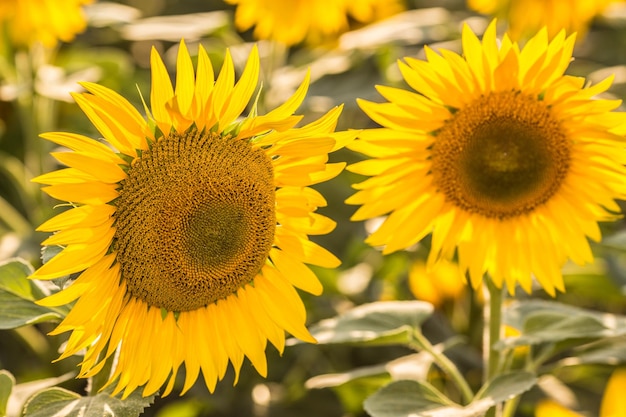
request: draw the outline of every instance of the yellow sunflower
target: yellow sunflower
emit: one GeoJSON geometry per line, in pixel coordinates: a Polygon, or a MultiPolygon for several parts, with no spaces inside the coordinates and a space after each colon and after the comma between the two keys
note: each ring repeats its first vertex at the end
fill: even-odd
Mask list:
{"type": "Polygon", "coordinates": [[[549,294],[564,290],[560,268],[568,258],[578,263],[593,262],[587,237],[597,241],[602,237],[597,222],[615,219],[620,209],[614,200],[626,197],[626,179],[624,137],[614,129],[623,129],[626,118],[624,113],[613,111],[621,101],[592,98],[610,87],[611,78],[592,87],[582,78],[563,75],[570,61],[575,40],[561,32],[550,43],[545,27],[522,48],[506,36],[498,43],[495,20],[488,27],[481,42],[466,24],[462,34],[463,56],[443,49],[439,54],[425,47],[426,61],[408,57],[399,63],[404,79],[414,91],[381,86],[377,89],[389,102],[377,103],[359,100],[360,108],[382,127],[363,131],[350,148],[373,158],[350,165],[349,171],[373,177],[353,186],[359,191],[346,201],[360,206],[352,220],[361,220],[389,214],[382,226],[367,238],[371,245],[384,246],[384,253],[390,253],[410,246],[432,233],[429,264],[457,255],[462,271],[468,271],[474,288],[479,285],[484,274],[488,273],[499,288],[505,283],[512,294],[517,283],[530,293],[533,275],[549,294]]]}
{"type": "Polygon", "coordinates": [[[454,301],[460,299],[467,290],[465,276],[456,263],[446,261],[442,261],[429,269],[424,261],[420,260],[413,263],[409,269],[408,278],[409,289],[416,299],[428,302],[439,308],[447,301],[454,301]]]}
{"type": "Polygon", "coordinates": [[[94,0],[0,0],[0,20],[13,43],[19,46],[29,46],[37,41],[46,46],[53,46],[59,41],[69,42],[73,40],[76,34],[85,30],[86,24],[82,9],[83,5],[90,3],[94,0]]]}
{"type": "Polygon", "coordinates": [[[238,29],[244,31],[250,29],[254,26],[254,36],[258,39],[266,39],[278,41],[288,45],[294,45],[305,41],[315,44],[334,37],[348,30],[351,20],[364,24],[383,19],[404,10],[403,0],[224,0],[228,3],[237,5],[235,13],[235,24],[238,29]]]}
{"type": "Polygon", "coordinates": [[[609,4],[624,0],[468,0],[468,6],[478,12],[503,18],[508,22],[509,28],[508,33],[515,40],[522,37],[531,36],[545,25],[551,38],[564,28],[569,33],[578,32],[579,39],[586,32],[593,19],[604,11],[609,4]]]}
{"type": "Polygon", "coordinates": [[[319,295],[323,288],[307,264],[336,268],[340,260],[307,237],[330,232],[336,223],[314,212],[326,202],[310,185],[335,177],[344,167],[344,163],[327,163],[328,155],[355,137],[352,132],[334,132],[341,107],[335,107],[318,120],[298,128],[294,127],[302,118],[293,114],[307,93],[308,76],[290,99],[266,115],[257,115],[255,108],[247,118],[239,119],[256,89],[259,73],[259,57],[255,46],[237,84],[232,60],[228,52],[216,81],[207,52],[200,46],[196,73],[184,42],[179,43],[176,83],[174,89],[162,60],[153,48],[151,57],[152,81],[149,116],[147,120],[118,93],[94,83],[82,83],[87,93],[74,95],[75,100],[104,138],[105,143],[78,134],[54,132],[41,137],[72,150],[52,155],[69,167],[40,176],[34,181],[49,185],[42,190],[57,199],[71,202],[72,208],[43,223],[39,231],[58,231],[43,244],[65,246],[62,251],[33,274],[34,279],[51,279],[83,271],[68,288],[41,301],[41,305],[58,306],[77,300],[71,311],[53,333],[72,331],[61,359],[86,349],[79,376],[88,378],[101,370],[107,358],[117,352],[117,362],[107,385],[117,380],[115,394],[124,390],[124,397],[142,385],[144,396],[154,393],[169,380],[163,395],[170,393],[179,367],[184,364],[186,375],[182,392],[189,390],[201,371],[210,391],[223,378],[230,361],[237,376],[246,356],[261,375],[267,375],[265,348],[268,340],[282,353],[286,331],[305,341],[315,342],[305,327],[305,309],[294,287],[319,295]]]}

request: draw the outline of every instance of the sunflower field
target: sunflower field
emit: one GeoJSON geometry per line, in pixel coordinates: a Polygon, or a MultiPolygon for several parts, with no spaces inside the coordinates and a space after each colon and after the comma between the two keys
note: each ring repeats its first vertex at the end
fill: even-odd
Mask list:
{"type": "Polygon", "coordinates": [[[626,105],[626,1],[615,0],[0,0],[0,417],[626,417],[626,105]]]}

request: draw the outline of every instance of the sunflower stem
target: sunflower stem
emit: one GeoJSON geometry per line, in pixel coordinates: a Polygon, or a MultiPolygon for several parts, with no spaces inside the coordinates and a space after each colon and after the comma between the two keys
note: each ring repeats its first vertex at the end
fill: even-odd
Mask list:
{"type": "MultiPolygon", "coordinates": [[[[485,330],[484,335],[484,353],[485,357],[484,361],[486,368],[484,374],[484,383],[488,382],[498,375],[500,360],[500,352],[495,346],[501,340],[502,324],[502,313],[503,291],[494,284],[488,276],[485,280],[488,300],[486,304],[484,315],[485,330]]],[[[492,407],[485,416],[492,417],[499,416],[501,409],[498,407],[492,407]]]]}
{"type": "Polygon", "coordinates": [[[470,403],[474,396],[474,394],[468,383],[454,363],[447,358],[443,353],[438,351],[419,330],[413,332],[413,337],[419,347],[420,348],[430,354],[439,367],[445,371],[452,379],[460,390],[463,399],[466,404],[470,403]]]}
{"type": "Polygon", "coordinates": [[[486,358],[485,382],[490,380],[496,376],[498,372],[500,357],[499,350],[494,347],[501,340],[503,290],[497,287],[490,279],[485,279],[489,299],[485,311],[485,340],[484,338],[486,358]]]}
{"type": "Polygon", "coordinates": [[[502,414],[502,417],[514,417],[517,407],[519,403],[520,398],[521,397],[517,396],[510,400],[505,403],[502,414]]]}

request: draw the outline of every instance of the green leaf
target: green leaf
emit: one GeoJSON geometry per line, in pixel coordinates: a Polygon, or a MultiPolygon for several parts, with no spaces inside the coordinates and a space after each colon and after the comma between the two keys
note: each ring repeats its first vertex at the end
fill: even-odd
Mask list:
{"type": "Polygon", "coordinates": [[[533,374],[526,372],[516,372],[498,376],[484,386],[471,403],[464,407],[451,402],[442,394],[429,384],[416,381],[399,381],[389,384],[367,399],[364,405],[367,412],[373,417],[482,417],[488,409],[500,403],[515,397],[530,389],[536,382],[536,378],[533,374]]]}
{"type": "Polygon", "coordinates": [[[14,385],[8,404],[7,414],[11,416],[21,415],[20,411],[27,399],[28,399],[36,393],[44,389],[55,386],[75,377],[75,372],[70,372],[59,376],[35,380],[14,385]]]}
{"type": "MultiPolygon", "coordinates": [[[[357,368],[346,372],[318,375],[307,380],[305,385],[309,389],[314,389],[332,387],[338,386],[353,380],[367,377],[382,376],[392,380],[425,380],[434,361],[433,355],[429,352],[425,351],[406,355],[398,358],[381,364],[357,368]]],[[[442,353],[447,349],[458,344],[461,339],[456,337],[431,347],[435,352],[442,353]]]]}
{"type": "Polygon", "coordinates": [[[62,314],[46,307],[40,306],[29,300],[21,298],[18,296],[8,292],[0,290],[0,329],[11,329],[20,327],[26,325],[49,321],[58,321],[63,318],[62,314]]]}
{"type": "Polygon", "coordinates": [[[626,251],[626,230],[622,230],[604,238],[597,245],[616,250],[621,251],[626,251]]]}
{"type": "Polygon", "coordinates": [[[602,339],[593,343],[587,344],[577,348],[572,352],[572,356],[563,359],[558,362],[558,366],[572,366],[586,364],[595,364],[616,365],[626,363],[626,337],[622,336],[616,338],[602,339]]]}
{"type": "Polygon", "coordinates": [[[63,308],[53,310],[49,308],[37,305],[34,301],[45,297],[46,293],[39,285],[38,281],[27,279],[34,271],[33,267],[27,262],[17,257],[0,263],[0,329],[11,329],[31,324],[47,321],[57,321],[64,317],[63,308]]]}
{"type": "Polygon", "coordinates": [[[383,364],[361,367],[346,372],[318,375],[306,381],[306,387],[310,389],[315,389],[339,386],[359,378],[376,377],[384,376],[387,379],[424,379],[433,362],[432,356],[428,353],[423,351],[418,353],[407,355],[383,364]]]}
{"type": "MultiPolygon", "coordinates": [[[[403,417],[434,416],[431,411],[446,409],[456,412],[463,408],[454,404],[430,384],[423,382],[404,380],[394,382],[384,387],[374,394],[365,400],[364,405],[365,411],[373,417],[403,417]]],[[[454,413],[449,416],[458,416],[454,413]]]]}
{"type": "Polygon", "coordinates": [[[432,314],[433,308],[431,304],[420,301],[387,301],[367,304],[356,307],[341,315],[334,318],[324,320],[311,327],[310,331],[320,344],[343,343],[365,343],[375,345],[405,344],[411,341],[411,332],[420,327],[423,322],[432,314]]]}
{"type": "Polygon", "coordinates": [[[33,267],[25,260],[18,258],[12,258],[0,263],[0,291],[4,291],[15,295],[21,298],[29,300],[39,299],[45,296],[44,292],[32,281],[27,278],[34,272],[33,267]]]}
{"type": "Polygon", "coordinates": [[[154,396],[142,397],[140,391],[136,391],[123,401],[117,397],[112,397],[106,391],[93,396],[83,397],[71,391],[57,387],[52,387],[34,395],[24,404],[23,417],[50,417],[54,416],[75,417],[137,417],[153,402],[154,396]]]}
{"type": "Polygon", "coordinates": [[[12,374],[5,370],[0,370],[0,416],[5,416],[7,413],[7,407],[10,396],[16,381],[12,374]]]}
{"type": "Polygon", "coordinates": [[[511,399],[527,391],[537,383],[537,379],[535,375],[529,372],[523,371],[518,371],[496,376],[494,379],[486,383],[477,394],[474,400],[466,407],[466,411],[472,409],[479,411],[482,414],[466,414],[469,415],[481,415],[488,409],[497,404],[511,399]]]}
{"type": "Polygon", "coordinates": [[[592,311],[552,301],[532,300],[514,302],[505,310],[504,323],[521,330],[521,334],[516,337],[511,337],[501,340],[497,346],[499,348],[538,344],[585,338],[597,338],[614,337],[626,334],[626,317],[617,315],[592,311]]]}

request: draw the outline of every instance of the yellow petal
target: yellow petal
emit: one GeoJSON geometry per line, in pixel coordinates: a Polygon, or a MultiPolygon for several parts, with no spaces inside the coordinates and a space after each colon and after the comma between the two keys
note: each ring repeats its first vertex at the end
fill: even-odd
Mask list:
{"type": "Polygon", "coordinates": [[[259,296],[259,300],[264,309],[274,322],[296,337],[304,341],[311,343],[316,343],[316,341],[310,334],[306,328],[303,321],[299,320],[297,310],[291,307],[294,300],[285,299],[283,294],[275,289],[269,282],[268,278],[262,276],[255,279],[255,293],[259,296]]]}
{"type": "Polygon", "coordinates": [[[98,262],[106,253],[110,246],[114,233],[114,229],[111,229],[98,240],[87,244],[77,244],[68,246],[53,258],[33,273],[32,278],[43,279],[52,279],[57,278],[77,272],[82,271],[98,262]]]}
{"type": "Polygon", "coordinates": [[[626,415],[626,398],[623,396],[626,389],[626,368],[620,367],[613,372],[606,386],[601,405],[600,413],[600,417],[617,417],[626,415]]]}
{"type": "Polygon", "coordinates": [[[151,51],[151,55],[150,59],[151,65],[151,88],[150,105],[152,113],[159,128],[164,135],[168,135],[172,126],[172,120],[166,106],[169,101],[174,97],[174,93],[170,78],[163,62],[154,46],[151,51]]]}
{"type": "Polygon", "coordinates": [[[63,212],[45,222],[35,230],[49,232],[65,229],[69,227],[74,227],[79,225],[85,227],[95,226],[101,224],[109,219],[115,211],[115,207],[104,204],[94,206],[88,205],[80,206],[63,212]]]}
{"type": "Polygon", "coordinates": [[[255,90],[258,83],[260,65],[259,61],[258,48],[254,45],[249,56],[241,77],[233,89],[227,106],[220,118],[220,123],[229,124],[239,117],[248,104],[255,90]]]}
{"type": "Polygon", "coordinates": [[[31,181],[36,183],[48,185],[69,184],[79,184],[81,183],[98,181],[98,179],[89,174],[86,173],[75,168],[65,168],[35,177],[31,181]]]}
{"type": "Polygon", "coordinates": [[[35,302],[40,305],[49,307],[66,305],[75,300],[85,292],[93,287],[94,280],[96,280],[109,269],[115,258],[115,254],[110,254],[105,256],[91,267],[87,269],[70,285],[64,289],[56,293],[35,302]]]}
{"type": "Polygon", "coordinates": [[[176,86],[175,93],[178,104],[178,108],[182,115],[187,115],[191,106],[194,93],[194,86],[195,82],[193,64],[184,40],[181,40],[178,51],[177,60],[176,86]]]}
{"type": "Polygon", "coordinates": [[[74,152],[53,152],[50,154],[60,162],[70,167],[75,168],[90,175],[97,180],[106,183],[116,183],[127,178],[126,172],[118,165],[109,161],[98,158],[85,154],[74,152]]]}
{"type": "Polygon", "coordinates": [[[105,204],[118,197],[117,184],[107,184],[100,182],[88,182],[80,184],[60,184],[43,187],[42,190],[54,198],[60,200],[78,203],[96,205],[105,204]]]}
{"type": "Polygon", "coordinates": [[[213,111],[217,118],[220,124],[219,129],[221,130],[227,123],[222,119],[227,110],[228,101],[232,92],[234,83],[234,67],[231,55],[229,50],[227,50],[221,70],[215,83],[212,96],[213,106],[213,111]]]}
{"type": "Polygon", "coordinates": [[[43,138],[59,145],[64,146],[74,151],[86,154],[90,154],[101,157],[119,165],[124,165],[127,163],[122,159],[116,155],[114,151],[106,145],[91,138],[71,133],[59,132],[52,132],[39,135],[43,138]]]}
{"type": "Polygon", "coordinates": [[[114,219],[110,219],[100,225],[80,228],[75,227],[63,230],[51,236],[42,242],[42,245],[64,245],[89,243],[99,239],[111,228],[114,222],[114,219]]]}
{"type": "Polygon", "coordinates": [[[148,126],[146,121],[137,110],[136,108],[129,103],[126,99],[116,92],[110,89],[95,83],[83,82],[80,85],[107,104],[107,109],[115,112],[115,119],[118,120],[119,124],[127,129],[131,135],[129,138],[135,148],[145,150],[148,146],[146,139],[147,138],[154,142],[154,137],[148,126]]]}
{"type": "Polygon", "coordinates": [[[273,248],[270,252],[270,258],[282,275],[288,279],[290,283],[296,287],[315,295],[321,295],[323,288],[319,280],[313,272],[305,265],[277,248],[273,248]]]}
{"type": "Polygon", "coordinates": [[[81,109],[107,141],[119,151],[127,155],[134,157],[136,156],[136,151],[134,146],[128,139],[128,135],[123,127],[108,113],[106,108],[102,108],[92,99],[88,98],[89,94],[86,93],[82,94],[71,94],[81,109]]]}

